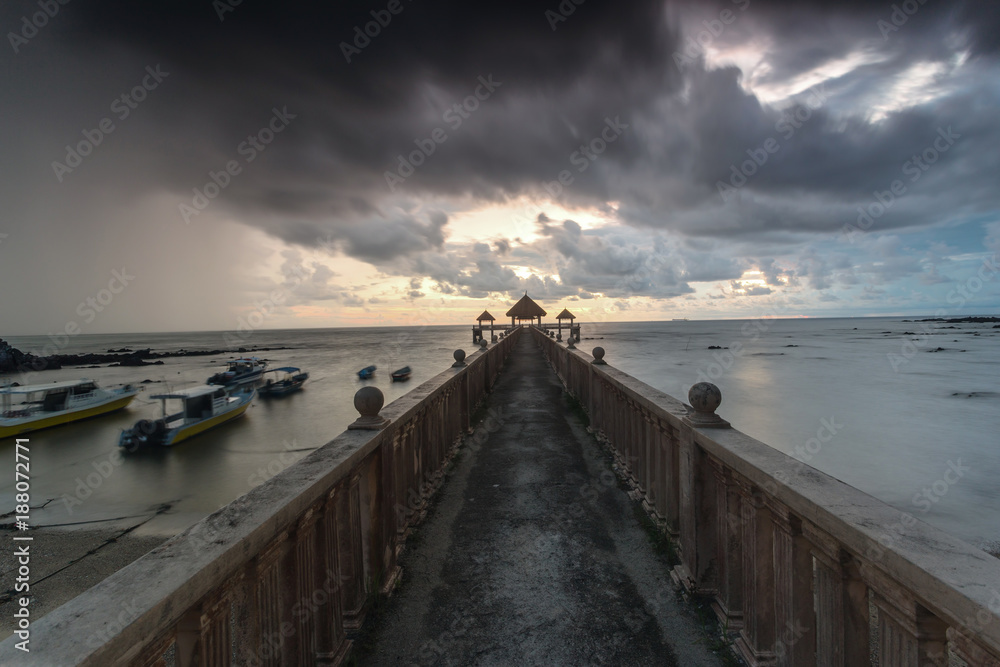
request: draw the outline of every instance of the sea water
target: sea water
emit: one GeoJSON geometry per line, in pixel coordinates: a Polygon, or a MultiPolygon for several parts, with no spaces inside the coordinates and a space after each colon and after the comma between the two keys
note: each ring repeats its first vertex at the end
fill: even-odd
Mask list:
{"type": "MultiPolygon", "coordinates": [[[[960,324],[907,322],[898,318],[583,323],[581,349],[603,346],[608,363],[685,402],[691,384],[708,380],[719,386],[724,397],[718,413],[742,431],[908,513],[980,546],[1000,539],[1000,437],[1000,331],[985,323],[960,324]]],[[[455,348],[472,353],[471,326],[256,331],[245,346],[288,348],[256,353],[274,367],[294,365],[311,373],[303,391],[280,399],[255,399],[245,417],[174,447],[116,457],[118,433],[141,418],[157,418],[161,407],[150,395],[201,383],[236,354],[165,358],[163,366],[72,368],[32,374],[31,383],[88,377],[105,385],[153,380],[128,409],[97,419],[31,433],[32,499],[34,524],[86,528],[132,525],[153,517],[138,529],[139,534],[172,535],[236,498],[336,436],[357,416],[352,397],[361,386],[375,385],[385,393],[387,403],[449,367],[455,348]],[[391,383],[388,373],[409,364],[413,377],[405,383],[391,383]],[[379,366],[374,380],[360,381],[355,372],[370,363],[379,366]]],[[[123,348],[164,351],[226,348],[222,332],[75,336],[62,353],[84,353],[123,348]]],[[[8,339],[22,351],[40,352],[49,339],[24,337],[8,339]]],[[[0,502],[12,507],[14,479],[0,481],[0,502]]],[[[13,441],[0,443],[0,454],[13,460],[13,441]]]]}

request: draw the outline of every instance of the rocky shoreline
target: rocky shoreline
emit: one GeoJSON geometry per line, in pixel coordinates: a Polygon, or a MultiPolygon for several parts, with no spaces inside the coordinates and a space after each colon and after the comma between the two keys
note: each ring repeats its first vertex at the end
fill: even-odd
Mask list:
{"type": "Polygon", "coordinates": [[[162,365],[164,358],[199,356],[212,356],[254,353],[290,349],[286,347],[260,347],[206,350],[190,350],[182,349],[174,351],[157,352],[150,349],[132,350],[125,348],[110,350],[104,353],[70,354],[59,354],[42,357],[23,352],[0,338],[0,374],[54,370],[66,367],[107,365],[112,366],[139,366],[162,365]]]}

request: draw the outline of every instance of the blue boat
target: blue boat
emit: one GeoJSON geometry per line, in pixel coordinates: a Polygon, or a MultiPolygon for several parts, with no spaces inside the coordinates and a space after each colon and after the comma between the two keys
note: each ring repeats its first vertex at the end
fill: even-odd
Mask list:
{"type": "Polygon", "coordinates": [[[411,374],[411,370],[409,366],[406,366],[391,373],[391,378],[393,382],[400,381],[404,381],[409,379],[411,374]]]}
{"type": "Polygon", "coordinates": [[[374,374],[376,370],[376,365],[370,365],[357,372],[360,379],[367,379],[371,378],[374,374]]]}

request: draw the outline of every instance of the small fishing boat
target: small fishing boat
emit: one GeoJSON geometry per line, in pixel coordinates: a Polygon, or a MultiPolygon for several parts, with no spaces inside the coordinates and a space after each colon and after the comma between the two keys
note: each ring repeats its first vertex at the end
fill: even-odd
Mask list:
{"type": "Polygon", "coordinates": [[[144,419],[122,433],[119,440],[119,446],[131,449],[142,446],[172,446],[210,429],[243,415],[249,406],[255,392],[254,388],[244,387],[231,390],[217,385],[201,385],[165,394],[155,395],[150,398],[162,400],[162,417],[156,420],[144,419]],[[171,400],[176,412],[168,413],[167,402],[171,400]]]}
{"type": "Polygon", "coordinates": [[[409,379],[411,374],[411,370],[409,366],[405,366],[391,373],[391,377],[392,381],[404,381],[409,379]]]}
{"type": "Polygon", "coordinates": [[[274,378],[267,378],[265,383],[259,388],[259,394],[263,397],[274,397],[287,395],[301,389],[304,383],[309,378],[308,373],[302,372],[299,368],[291,367],[283,367],[267,371],[265,375],[273,373],[277,376],[274,378]]]}
{"type": "Polygon", "coordinates": [[[268,363],[255,357],[238,359],[228,362],[227,370],[213,375],[207,380],[207,384],[212,385],[232,386],[256,382],[261,378],[268,363]]]}
{"type": "Polygon", "coordinates": [[[105,414],[116,410],[125,408],[143,388],[130,385],[124,385],[106,389],[100,388],[95,382],[85,379],[40,385],[22,386],[9,386],[0,388],[0,439],[105,414]]]}
{"type": "Polygon", "coordinates": [[[359,378],[363,379],[367,379],[371,378],[374,374],[376,370],[376,365],[370,365],[358,371],[359,378]]]}

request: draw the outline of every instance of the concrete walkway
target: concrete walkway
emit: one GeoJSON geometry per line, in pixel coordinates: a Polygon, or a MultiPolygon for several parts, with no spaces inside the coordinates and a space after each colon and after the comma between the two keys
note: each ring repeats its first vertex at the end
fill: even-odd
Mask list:
{"type": "Polygon", "coordinates": [[[690,610],[677,600],[665,561],[654,552],[625,492],[619,489],[600,449],[571,413],[561,385],[530,336],[522,336],[490,398],[487,407],[500,417],[500,425],[487,419],[479,442],[461,449],[454,471],[435,500],[437,504],[403,557],[403,584],[380,614],[372,636],[357,642],[361,665],[720,665],[690,610]]]}

